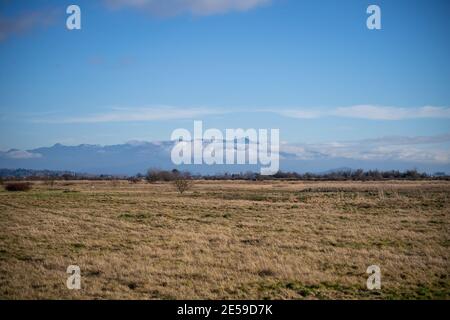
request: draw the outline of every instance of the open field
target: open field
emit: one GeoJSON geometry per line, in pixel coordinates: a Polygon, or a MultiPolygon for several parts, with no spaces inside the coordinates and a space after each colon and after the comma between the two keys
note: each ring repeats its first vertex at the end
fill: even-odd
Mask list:
{"type": "Polygon", "coordinates": [[[53,186],[41,182],[34,185],[30,192],[14,192],[0,191],[0,298],[131,299],[207,298],[292,299],[362,298],[367,299],[450,299],[450,183],[442,181],[336,182],[272,182],[198,181],[191,190],[180,196],[169,182],[155,184],[102,181],[59,181],[53,186]],[[381,266],[382,290],[366,290],[366,268],[373,264],[381,266]],[[82,290],[67,290],[67,265],[80,265],[82,278],[82,290]]]}

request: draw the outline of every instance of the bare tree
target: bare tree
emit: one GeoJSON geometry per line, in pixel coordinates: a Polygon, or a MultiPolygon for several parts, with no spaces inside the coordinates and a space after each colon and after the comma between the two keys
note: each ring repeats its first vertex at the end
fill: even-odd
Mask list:
{"type": "Polygon", "coordinates": [[[188,173],[185,173],[181,174],[177,174],[174,178],[173,183],[176,188],[180,194],[184,194],[183,193],[191,188],[193,184],[193,181],[188,173]]]}

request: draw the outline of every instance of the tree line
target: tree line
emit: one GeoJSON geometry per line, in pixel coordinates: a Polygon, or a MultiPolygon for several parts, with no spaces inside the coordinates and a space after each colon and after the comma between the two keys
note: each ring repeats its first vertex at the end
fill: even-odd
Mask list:
{"type": "MultiPolygon", "coordinates": [[[[273,175],[269,176],[265,176],[255,172],[233,173],[226,173],[210,175],[192,175],[188,172],[181,172],[176,169],[170,171],[166,170],[150,169],[144,177],[148,182],[165,181],[171,181],[179,179],[180,177],[187,177],[193,180],[247,180],[251,181],[268,180],[307,180],[318,181],[322,180],[333,181],[364,181],[369,180],[373,181],[384,180],[424,180],[428,179],[439,180],[450,180],[450,176],[442,172],[437,172],[431,175],[426,173],[420,172],[415,169],[403,171],[395,170],[386,171],[374,170],[365,171],[361,169],[353,170],[340,170],[323,173],[308,173],[288,172],[280,171],[273,175]]],[[[134,179],[143,178],[139,174],[134,179]]]]}
{"type": "Polygon", "coordinates": [[[393,170],[386,171],[376,170],[339,170],[322,173],[300,173],[296,172],[280,171],[273,175],[269,176],[264,176],[258,173],[252,172],[209,174],[211,175],[192,174],[187,171],[183,172],[176,169],[170,170],[165,170],[151,168],[145,174],[139,173],[133,176],[119,175],[103,175],[85,174],[63,171],[36,170],[18,169],[14,170],[8,169],[0,169],[0,181],[3,180],[122,180],[127,179],[132,182],[146,181],[150,183],[157,182],[168,182],[178,180],[246,180],[250,181],[271,180],[307,180],[318,181],[322,180],[333,181],[367,181],[390,180],[450,180],[450,176],[443,172],[438,172],[431,174],[420,172],[414,169],[405,171],[393,170]]]}

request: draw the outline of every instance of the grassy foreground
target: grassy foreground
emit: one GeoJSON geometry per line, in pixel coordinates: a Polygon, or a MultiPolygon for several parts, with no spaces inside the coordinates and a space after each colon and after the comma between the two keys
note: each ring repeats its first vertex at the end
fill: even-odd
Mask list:
{"type": "Polygon", "coordinates": [[[52,186],[40,182],[27,192],[0,191],[0,299],[57,299],[196,299],[200,298],[247,299],[450,299],[450,182],[412,182],[245,182],[219,181],[197,182],[191,190],[180,196],[170,183],[155,184],[120,182],[61,181],[52,186]],[[382,289],[373,291],[366,290],[366,268],[373,264],[381,266],[382,289]],[[82,290],[67,290],[67,265],[80,265],[82,290]]]}

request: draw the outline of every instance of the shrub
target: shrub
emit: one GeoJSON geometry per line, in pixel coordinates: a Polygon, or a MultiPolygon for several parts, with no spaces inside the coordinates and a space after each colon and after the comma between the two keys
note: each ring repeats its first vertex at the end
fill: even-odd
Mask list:
{"type": "Polygon", "coordinates": [[[173,183],[174,185],[180,194],[184,194],[183,193],[191,188],[193,184],[193,180],[191,178],[189,174],[179,174],[174,178],[173,183]]]}
{"type": "Polygon", "coordinates": [[[167,182],[170,181],[174,181],[181,173],[177,170],[175,169],[171,171],[162,170],[154,169],[149,169],[147,172],[146,177],[145,177],[148,183],[151,183],[159,181],[163,181],[167,182]]]}
{"type": "Polygon", "coordinates": [[[20,191],[27,191],[31,190],[32,184],[28,182],[14,182],[10,183],[7,183],[5,186],[5,190],[13,192],[20,191]]]}
{"type": "Polygon", "coordinates": [[[160,181],[162,178],[162,171],[155,169],[149,169],[146,174],[145,179],[146,179],[148,183],[152,183],[158,181],[160,181]]]}

